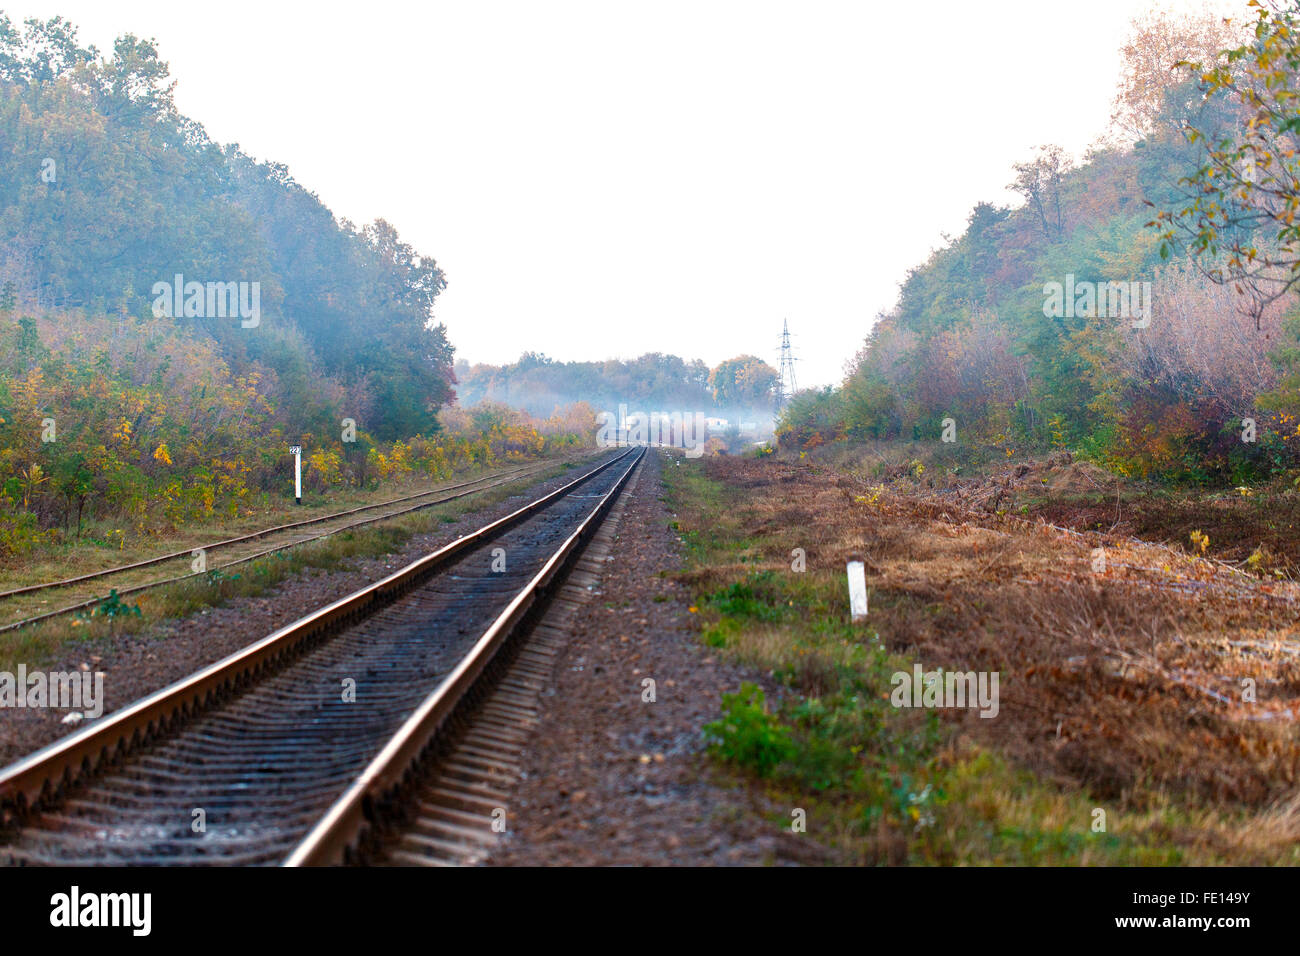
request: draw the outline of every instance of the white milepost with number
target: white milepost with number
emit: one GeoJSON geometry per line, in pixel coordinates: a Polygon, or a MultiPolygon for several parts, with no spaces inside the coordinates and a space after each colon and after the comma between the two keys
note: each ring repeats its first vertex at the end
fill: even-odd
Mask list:
{"type": "Polygon", "coordinates": [[[301,489],[301,445],[291,446],[290,452],[295,456],[295,496],[296,504],[301,505],[301,500],[302,496],[301,489]]]}
{"type": "Polygon", "coordinates": [[[854,623],[863,621],[867,618],[868,610],[868,600],[865,577],[865,562],[860,554],[851,554],[847,563],[847,572],[851,614],[851,618],[854,623]]]}

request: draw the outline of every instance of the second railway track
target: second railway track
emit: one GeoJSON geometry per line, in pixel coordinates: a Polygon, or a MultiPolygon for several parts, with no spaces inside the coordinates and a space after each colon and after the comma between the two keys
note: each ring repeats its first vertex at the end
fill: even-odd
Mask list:
{"type": "Polygon", "coordinates": [[[168,562],[189,564],[197,549],[209,554],[219,550],[227,557],[207,570],[223,571],[266,556],[347,531],[354,530],[498,488],[545,471],[547,464],[487,474],[468,480],[330,514],[320,515],[120,566],[100,570],[60,580],[28,585],[0,592],[0,619],[20,599],[31,600],[36,594],[81,589],[77,597],[94,592],[94,596],[32,615],[0,622],[0,634],[66,614],[89,609],[98,603],[105,588],[111,585],[123,597],[202,576],[192,571],[159,579],[139,581],[144,569],[158,567],[168,562]],[[240,551],[256,541],[252,551],[240,551]]]}
{"type": "Polygon", "coordinates": [[[393,575],[306,617],[216,664],[62,739],[0,772],[0,861],[15,864],[222,864],[331,863],[353,859],[372,834],[375,808],[392,799],[434,743],[440,728],[490,669],[495,655],[556,584],[596,528],[641,458],[639,449],[602,463],[559,489],[409,565],[393,575]]]}

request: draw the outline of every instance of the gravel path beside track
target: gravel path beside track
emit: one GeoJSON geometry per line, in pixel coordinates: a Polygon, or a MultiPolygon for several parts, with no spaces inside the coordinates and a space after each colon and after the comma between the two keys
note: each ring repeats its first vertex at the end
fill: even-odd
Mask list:
{"type": "Polygon", "coordinates": [[[734,788],[705,754],[700,728],[718,715],[721,695],[756,676],[717,660],[692,631],[687,590],[662,574],[681,567],[680,541],[669,525],[671,518],[661,498],[660,469],[674,466],[654,454],[631,489],[599,596],[579,612],[544,697],[543,718],[528,747],[524,781],[516,796],[512,833],[488,862],[493,865],[725,865],[823,862],[824,852],[809,836],[789,831],[790,808],[755,804],[745,788],[734,788]],[[643,681],[648,676],[656,681],[656,702],[642,702],[643,681]]]}

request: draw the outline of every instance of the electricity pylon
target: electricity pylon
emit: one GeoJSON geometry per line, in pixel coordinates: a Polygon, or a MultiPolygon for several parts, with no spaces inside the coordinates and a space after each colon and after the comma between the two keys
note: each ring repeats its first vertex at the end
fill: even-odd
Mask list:
{"type": "Polygon", "coordinates": [[[795,360],[792,349],[788,324],[788,320],[783,320],[783,329],[780,352],[778,395],[778,406],[782,408],[797,389],[794,366],[795,360]]]}

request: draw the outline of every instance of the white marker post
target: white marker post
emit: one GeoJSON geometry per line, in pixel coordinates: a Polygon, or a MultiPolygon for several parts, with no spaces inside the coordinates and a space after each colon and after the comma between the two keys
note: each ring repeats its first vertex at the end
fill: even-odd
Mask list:
{"type": "Polygon", "coordinates": [[[301,445],[291,446],[290,452],[295,456],[295,496],[296,504],[301,505],[302,501],[301,486],[301,445]]]}
{"type": "Polygon", "coordinates": [[[866,620],[868,613],[868,601],[865,577],[865,562],[861,555],[851,554],[847,563],[847,574],[851,613],[851,619],[854,624],[866,620]]]}

